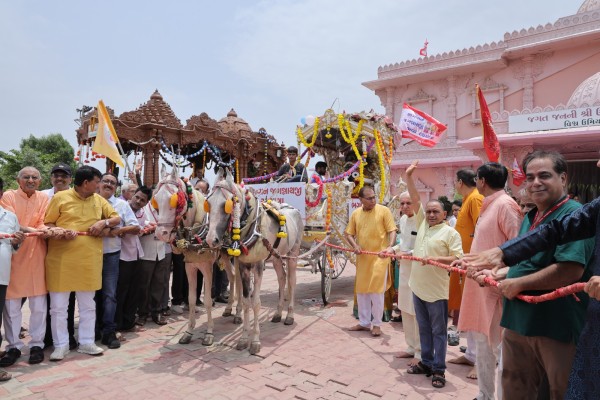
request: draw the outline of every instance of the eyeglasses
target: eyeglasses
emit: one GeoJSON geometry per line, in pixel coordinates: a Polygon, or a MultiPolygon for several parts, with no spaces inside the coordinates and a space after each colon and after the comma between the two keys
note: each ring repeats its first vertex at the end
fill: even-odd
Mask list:
{"type": "Polygon", "coordinates": [[[104,180],[101,180],[102,183],[108,185],[113,186],[117,186],[117,182],[115,181],[103,179],[104,180]]]}
{"type": "Polygon", "coordinates": [[[40,177],[38,176],[22,176],[21,179],[26,180],[31,180],[36,181],[40,179],[40,177]]]}
{"type": "Polygon", "coordinates": [[[59,178],[66,179],[71,176],[63,173],[54,173],[51,175],[55,178],[59,178]]]}
{"type": "Polygon", "coordinates": [[[377,198],[374,196],[372,197],[362,197],[361,199],[368,201],[373,201],[377,198]]]}

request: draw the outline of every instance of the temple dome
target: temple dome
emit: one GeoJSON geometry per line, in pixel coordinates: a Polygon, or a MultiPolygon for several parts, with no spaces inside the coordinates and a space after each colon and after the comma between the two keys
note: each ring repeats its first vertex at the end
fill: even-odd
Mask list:
{"type": "Polygon", "coordinates": [[[595,10],[600,10],[600,0],[585,0],[583,4],[580,7],[577,13],[583,13],[595,10]]]}
{"type": "Polygon", "coordinates": [[[600,71],[582,82],[572,94],[567,104],[567,108],[579,108],[595,106],[600,106],[600,71]]]}
{"type": "Polygon", "coordinates": [[[253,132],[248,123],[237,115],[236,111],[232,108],[227,114],[227,116],[218,121],[218,124],[224,134],[231,136],[240,138],[243,137],[250,137],[253,132]]]}

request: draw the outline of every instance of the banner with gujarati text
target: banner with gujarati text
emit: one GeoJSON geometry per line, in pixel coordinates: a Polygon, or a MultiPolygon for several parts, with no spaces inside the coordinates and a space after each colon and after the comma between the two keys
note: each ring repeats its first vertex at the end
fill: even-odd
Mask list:
{"type": "Polygon", "coordinates": [[[415,140],[420,144],[427,147],[433,147],[440,141],[442,134],[446,131],[447,126],[438,121],[424,112],[412,107],[405,103],[403,106],[403,110],[399,122],[399,128],[402,133],[402,137],[415,140]]]}

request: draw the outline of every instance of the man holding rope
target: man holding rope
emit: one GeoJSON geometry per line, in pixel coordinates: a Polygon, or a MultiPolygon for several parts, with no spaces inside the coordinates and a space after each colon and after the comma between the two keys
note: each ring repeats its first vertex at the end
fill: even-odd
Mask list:
{"type": "MultiPolygon", "coordinates": [[[[546,375],[549,383],[550,399],[560,399],[564,397],[579,335],[583,329],[585,311],[588,302],[587,296],[577,299],[571,296],[536,304],[527,303],[515,298],[518,293],[535,291],[527,294],[540,294],[590,277],[589,265],[594,246],[593,240],[586,239],[556,246],[545,246],[533,251],[524,251],[532,246],[522,246],[523,250],[517,256],[514,252],[506,261],[510,266],[507,277],[497,285],[505,298],[501,326],[505,328],[502,343],[503,370],[502,375],[502,389],[506,399],[535,399],[546,375]]],[[[520,230],[522,235],[538,227],[553,223],[582,206],[566,196],[567,163],[560,153],[537,150],[523,159],[523,168],[526,175],[527,189],[537,207],[526,215],[520,230]]],[[[467,265],[479,268],[482,264],[474,256],[466,258],[467,265]]]]}
{"type": "MultiPolygon", "coordinates": [[[[561,218],[556,218],[517,238],[507,242],[501,246],[476,254],[470,254],[464,257],[469,265],[475,268],[501,268],[507,265],[512,265],[537,253],[546,249],[553,249],[568,242],[595,237],[595,248],[593,262],[593,271],[594,275],[585,285],[585,290],[592,298],[588,307],[586,323],[581,333],[569,379],[568,387],[564,398],[571,400],[600,398],[600,383],[597,378],[597,373],[600,367],[600,357],[597,352],[597,347],[600,340],[600,270],[600,236],[596,234],[600,229],[600,197],[584,206],[561,218]]],[[[600,168],[600,159],[596,165],[600,168]]]]}
{"type": "Polygon", "coordinates": [[[45,262],[46,268],[46,281],[51,300],[51,323],[53,340],[55,349],[50,358],[51,362],[62,360],[69,351],[69,340],[67,326],[67,308],[70,292],[75,290],[79,313],[79,344],[78,352],[91,355],[100,355],[104,351],[95,344],[95,306],[94,297],[95,291],[101,288],[103,245],[100,237],[111,228],[117,226],[121,220],[117,213],[104,198],[96,193],[102,174],[98,169],[88,166],[82,166],[75,173],[74,188],[56,193],[51,200],[46,213],[45,224],[53,232],[48,242],[48,251],[45,262]],[[88,235],[77,235],[83,231],[88,235]]]}
{"type": "MultiPolygon", "coordinates": [[[[498,393],[496,399],[503,399],[500,386],[502,366],[500,358],[500,347],[502,331],[500,320],[502,313],[502,295],[496,287],[480,287],[481,280],[484,276],[499,279],[488,270],[486,274],[482,274],[478,281],[467,279],[464,286],[461,311],[458,323],[458,330],[470,332],[475,343],[476,367],[479,390],[476,400],[493,400],[495,391],[498,393]],[[498,374],[498,386],[496,387],[496,370],[498,374]]],[[[519,206],[504,190],[508,175],[508,169],[499,163],[488,162],[478,168],[475,179],[477,190],[484,196],[471,247],[471,251],[482,251],[499,245],[517,236],[521,224],[522,218],[519,206]]],[[[457,260],[451,266],[462,266],[462,260],[457,260]]]]}
{"type": "Polygon", "coordinates": [[[422,361],[408,368],[408,374],[424,374],[432,377],[432,386],[436,388],[443,388],[446,382],[445,378],[447,341],[449,282],[448,272],[441,268],[425,264],[432,261],[448,265],[462,256],[462,243],[459,233],[445,222],[446,214],[443,204],[438,200],[431,200],[423,207],[412,176],[418,165],[418,161],[414,161],[406,170],[407,186],[413,205],[417,211],[416,215],[418,227],[413,256],[423,258],[422,262],[413,262],[409,283],[409,287],[412,291],[417,323],[419,328],[422,361]]]}
{"type": "Polygon", "coordinates": [[[376,255],[362,254],[361,251],[380,252],[394,244],[396,240],[396,228],[393,216],[389,208],[376,203],[377,199],[373,187],[364,185],[359,191],[359,196],[362,206],[353,212],[345,232],[345,236],[357,255],[355,286],[358,307],[359,323],[348,330],[353,331],[371,331],[372,336],[380,336],[382,319],[384,308],[384,293],[391,283],[387,279],[389,263],[388,258],[381,258],[376,255]]]}
{"type": "MultiPolygon", "coordinates": [[[[18,249],[26,236],[20,231],[20,226],[16,215],[0,206],[0,232],[13,235],[14,237],[0,240],[0,314],[3,312],[6,294],[11,274],[11,261],[13,253],[18,249]]],[[[0,382],[11,380],[12,375],[0,368],[0,382]]],[[[3,192],[3,181],[0,177],[0,199],[2,198],[3,192]]],[[[0,332],[0,344],[3,339],[0,332]]],[[[0,318],[0,329],[2,322],[0,318]]]]}

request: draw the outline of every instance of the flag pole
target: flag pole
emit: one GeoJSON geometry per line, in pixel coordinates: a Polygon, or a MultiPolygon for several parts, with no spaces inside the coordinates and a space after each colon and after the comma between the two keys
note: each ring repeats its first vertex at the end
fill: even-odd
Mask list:
{"type": "Polygon", "coordinates": [[[117,146],[122,157],[124,161],[125,167],[125,176],[127,177],[129,173],[131,170],[128,164],[128,161],[120,142],[120,140],[117,141],[117,146]]]}

